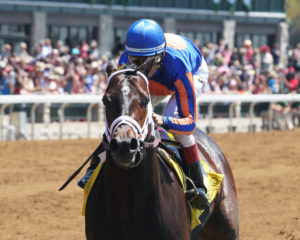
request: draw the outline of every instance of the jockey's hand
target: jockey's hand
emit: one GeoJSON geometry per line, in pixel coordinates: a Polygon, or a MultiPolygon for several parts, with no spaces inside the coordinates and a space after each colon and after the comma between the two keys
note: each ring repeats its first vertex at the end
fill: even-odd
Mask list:
{"type": "Polygon", "coordinates": [[[157,127],[164,125],[163,124],[163,120],[162,116],[159,115],[155,113],[152,113],[153,120],[157,127]]]}

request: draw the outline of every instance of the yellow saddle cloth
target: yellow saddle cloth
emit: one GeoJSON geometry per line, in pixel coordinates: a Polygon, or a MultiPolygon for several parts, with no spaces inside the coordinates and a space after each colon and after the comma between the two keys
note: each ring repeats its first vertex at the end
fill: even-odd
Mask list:
{"type": "MultiPolygon", "coordinates": [[[[221,183],[224,176],[223,174],[219,174],[211,171],[206,163],[201,159],[201,163],[203,167],[204,179],[204,183],[207,189],[207,191],[206,195],[208,199],[209,203],[211,203],[215,197],[217,193],[221,183]]],[[[84,189],[84,198],[82,212],[83,217],[85,214],[85,209],[88,196],[93,185],[99,174],[102,167],[104,161],[101,161],[101,162],[97,167],[93,173],[91,177],[87,183],[84,189]]],[[[201,224],[199,218],[204,211],[205,210],[199,210],[194,207],[189,203],[191,211],[191,231],[196,227],[201,224]]],[[[169,161],[173,167],[179,178],[182,185],[183,189],[185,189],[184,174],[181,169],[178,165],[178,163],[171,158],[170,157],[169,161]]]]}
{"type": "Polygon", "coordinates": [[[90,178],[84,188],[84,194],[83,203],[82,212],[82,216],[85,216],[85,210],[88,196],[94,184],[94,183],[98,176],[105,160],[100,162],[90,178]]]}
{"type": "MultiPolygon", "coordinates": [[[[211,203],[214,199],[217,193],[224,176],[223,174],[219,174],[214,172],[210,170],[207,164],[201,159],[200,159],[203,167],[204,177],[204,182],[207,189],[207,191],[206,195],[208,199],[209,203],[211,203]]],[[[194,207],[190,204],[192,216],[191,221],[191,230],[192,230],[200,224],[199,218],[204,211],[205,210],[199,210],[194,207]]]]}
{"type": "MultiPolygon", "coordinates": [[[[206,163],[201,159],[200,160],[203,167],[204,181],[204,183],[207,189],[207,191],[206,195],[208,199],[209,203],[211,203],[214,199],[217,193],[224,176],[223,174],[219,174],[211,171],[206,163]]],[[[189,204],[191,211],[191,231],[196,227],[201,224],[199,218],[204,211],[205,210],[199,210],[189,203],[189,204]]],[[[170,158],[169,160],[174,168],[178,176],[183,187],[183,189],[185,189],[184,182],[184,174],[179,166],[177,162],[170,158]]]]}

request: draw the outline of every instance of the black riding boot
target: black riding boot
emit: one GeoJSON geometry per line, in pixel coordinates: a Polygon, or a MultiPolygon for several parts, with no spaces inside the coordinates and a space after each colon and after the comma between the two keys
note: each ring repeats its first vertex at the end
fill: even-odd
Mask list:
{"type": "Polygon", "coordinates": [[[91,160],[90,165],[87,169],[85,174],[82,178],[78,180],[77,185],[82,188],[84,188],[86,184],[92,175],[94,171],[100,162],[99,154],[104,151],[104,145],[101,143],[99,147],[99,150],[94,155],[91,160]]]}
{"type": "Polygon", "coordinates": [[[186,191],[186,197],[191,204],[192,204],[198,209],[203,210],[201,209],[206,209],[209,207],[209,203],[207,198],[206,195],[207,190],[204,184],[203,177],[203,172],[201,163],[199,161],[190,165],[185,165],[183,166],[184,170],[188,177],[192,179],[194,183],[196,188],[191,188],[186,191]]]}
{"type": "Polygon", "coordinates": [[[187,189],[186,196],[187,200],[196,207],[196,208],[201,210],[210,208],[209,207],[209,203],[207,198],[206,195],[207,190],[204,184],[203,171],[202,166],[199,159],[198,150],[196,144],[192,146],[187,148],[183,148],[179,150],[183,161],[183,169],[186,175],[194,182],[195,186],[196,187],[191,187],[187,189]]]}

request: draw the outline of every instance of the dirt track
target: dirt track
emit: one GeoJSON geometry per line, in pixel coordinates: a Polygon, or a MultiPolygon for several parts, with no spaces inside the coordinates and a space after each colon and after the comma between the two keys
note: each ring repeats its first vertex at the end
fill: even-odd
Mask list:
{"type": "MultiPolygon", "coordinates": [[[[98,144],[98,140],[76,140],[72,141],[48,141],[32,142],[28,141],[10,142],[0,142],[0,184],[1,188],[0,203],[0,240],[67,240],[85,239],[84,230],[84,218],[80,216],[82,201],[82,191],[76,185],[76,181],[72,182],[65,191],[59,192],[57,190],[70,174],[82,163],[98,144]]],[[[240,240],[300,240],[300,131],[296,132],[283,132],[248,134],[229,134],[213,135],[214,140],[220,145],[231,164],[237,185],[240,208],[240,240]]]]}

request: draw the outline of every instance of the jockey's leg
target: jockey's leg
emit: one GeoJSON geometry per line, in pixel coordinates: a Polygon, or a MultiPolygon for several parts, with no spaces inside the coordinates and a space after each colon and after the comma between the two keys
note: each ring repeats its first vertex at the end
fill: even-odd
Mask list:
{"type": "Polygon", "coordinates": [[[84,188],[86,184],[92,175],[94,171],[98,165],[100,161],[99,154],[103,152],[105,149],[104,150],[104,145],[101,141],[101,143],[98,150],[94,155],[91,160],[90,165],[87,169],[85,174],[82,178],[78,180],[77,185],[82,188],[84,188]]]}
{"type": "Polygon", "coordinates": [[[186,194],[186,198],[198,209],[206,209],[210,206],[206,195],[207,190],[204,184],[204,179],[202,166],[198,152],[197,146],[193,135],[184,135],[174,134],[175,139],[180,142],[183,146],[183,148],[179,150],[183,163],[183,169],[186,175],[192,179],[194,183],[196,188],[192,188],[187,190],[186,194]]]}
{"type": "MultiPolygon", "coordinates": [[[[183,146],[183,148],[179,150],[181,156],[183,161],[183,166],[184,170],[188,177],[192,179],[197,189],[190,189],[186,192],[186,196],[188,200],[192,203],[199,209],[206,209],[210,206],[206,195],[206,188],[204,184],[203,177],[203,172],[194,136],[192,135],[177,134],[173,134],[176,141],[180,142],[183,146]]],[[[175,96],[172,96],[165,109],[165,116],[178,117],[177,106],[175,96]]]]}

